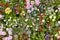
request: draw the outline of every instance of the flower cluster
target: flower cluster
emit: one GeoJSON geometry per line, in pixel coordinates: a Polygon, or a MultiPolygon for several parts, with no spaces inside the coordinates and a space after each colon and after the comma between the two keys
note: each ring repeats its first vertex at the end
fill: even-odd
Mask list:
{"type": "Polygon", "coordinates": [[[60,40],[60,1],[58,0],[59,1],[55,0],[0,0],[0,40],[60,40]]]}

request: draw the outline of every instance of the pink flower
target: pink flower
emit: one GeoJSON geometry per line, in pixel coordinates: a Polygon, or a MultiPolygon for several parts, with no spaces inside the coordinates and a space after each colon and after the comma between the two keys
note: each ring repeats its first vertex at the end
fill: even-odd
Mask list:
{"type": "Polygon", "coordinates": [[[3,40],[12,40],[12,36],[8,36],[10,37],[4,37],[3,40]]]}
{"type": "Polygon", "coordinates": [[[35,0],[37,7],[40,3],[40,1],[39,0],[35,0]]]}
{"type": "Polygon", "coordinates": [[[9,36],[8,39],[12,40],[12,36],[9,36]]]}
{"type": "Polygon", "coordinates": [[[31,9],[30,4],[26,6],[26,9],[30,9],[30,7],[31,9]]]}
{"type": "Polygon", "coordinates": [[[34,11],[34,8],[32,6],[31,10],[34,11]]]}
{"type": "Polygon", "coordinates": [[[34,5],[34,1],[31,1],[31,5],[34,5]]]}
{"type": "Polygon", "coordinates": [[[0,29],[0,35],[6,35],[6,32],[2,31],[2,29],[0,29]]]}
{"type": "Polygon", "coordinates": [[[27,10],[27,13],[31,13],[31,10],[27,10]]]}
{"type": "Polygon", "coordinates": [[[9,35],[12,35],[12,28],[6,28],[6,30],[7,30],[9,35]]]}
{"type": "Polygon", "coordinates": [[[26,0],[26,2],[30,2],[30,0],[26,0]]]}
{"type": "Polygon", "coordinates": [[[2,31],[0,31],[0,35],[6,35],[6,32],[2,31]]]}
{"type": "Polygon", "coordinates": [[[30,0],[26,0],[28,6],[29,3],[30,5],[30,0]]]}
{"type": "Polygon", "coordinates": [[[8,40],[8,38],[6,37],[4,37],[3,40],[8,40]]]}
{"type": "Polygon", "coordinates": [[[31,4],[30,6],[30,0],[26,0],[27,4],[26,5],[26,9],[30,9],[32,6],[31,4]]]}
{"type": "Polygon", "coordinates": [[[3,15],[0,14],[0,18],[3,18],[3,15]]]}

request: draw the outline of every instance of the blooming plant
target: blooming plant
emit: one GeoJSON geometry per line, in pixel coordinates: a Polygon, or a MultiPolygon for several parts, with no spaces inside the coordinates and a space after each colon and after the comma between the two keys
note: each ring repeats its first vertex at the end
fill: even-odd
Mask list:
{"type": "Polygon", "coordinates": [[[60,40],[60,0],[0,0],[0,40],[60,40]]]}

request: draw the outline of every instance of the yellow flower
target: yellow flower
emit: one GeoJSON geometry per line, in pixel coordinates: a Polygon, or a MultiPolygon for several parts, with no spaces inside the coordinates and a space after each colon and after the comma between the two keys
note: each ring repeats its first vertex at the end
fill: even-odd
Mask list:
{"type": "Polygon", "coordinates": [[[19,14],[25,16],[25,12],[23,11],[19,14]]]}
{"type": "Polygon", "coordinates": [[[10,13],[13,11],[8,7],[5,9],[5,13],[9,14],[10,13]]]}

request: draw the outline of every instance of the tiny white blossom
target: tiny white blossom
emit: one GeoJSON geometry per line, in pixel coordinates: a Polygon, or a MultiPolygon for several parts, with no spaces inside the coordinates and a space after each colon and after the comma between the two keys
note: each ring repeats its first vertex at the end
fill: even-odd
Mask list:
{"type": "Polygon", "coordinates": [[[27,20],[29,19],[25,19],[25,22],[29,21],[27,20]]]}
{"type": "Polygon", "coordinates": [[[54,20],[56,17],[57,16],[53,16],[54,20]]]}
{"type": "Polygon", "coordinates": [[[52,19],[52,21],[55,21],[55,19],[52,19]]]}
{"type": "Polygon", "coordinates": [[[36,19],[39,20],[39,18],[36,19]]]}
{"type": "Polygon", "coordinates": [[[26,26],[29,27],[29,25],[26,26]]]}
{"type": "Polygon", "coordinates": [[[44,18],[42,21],[43,22],[45,22],[44,18]]]}
{"type": "Polygon", "coordinates": [[[58,21],[58,24],[60,24],[60,21],[58,21]]]}
{"type": "Polygon", "coordinates": [[[52,16],[52,15],[50,15],[49,17],[51,20],[52,16]]]}
{"type": "Polygon", "coordinates": [[[55,10],[55,12],[58,12],[58,10],[55,10]]]}

